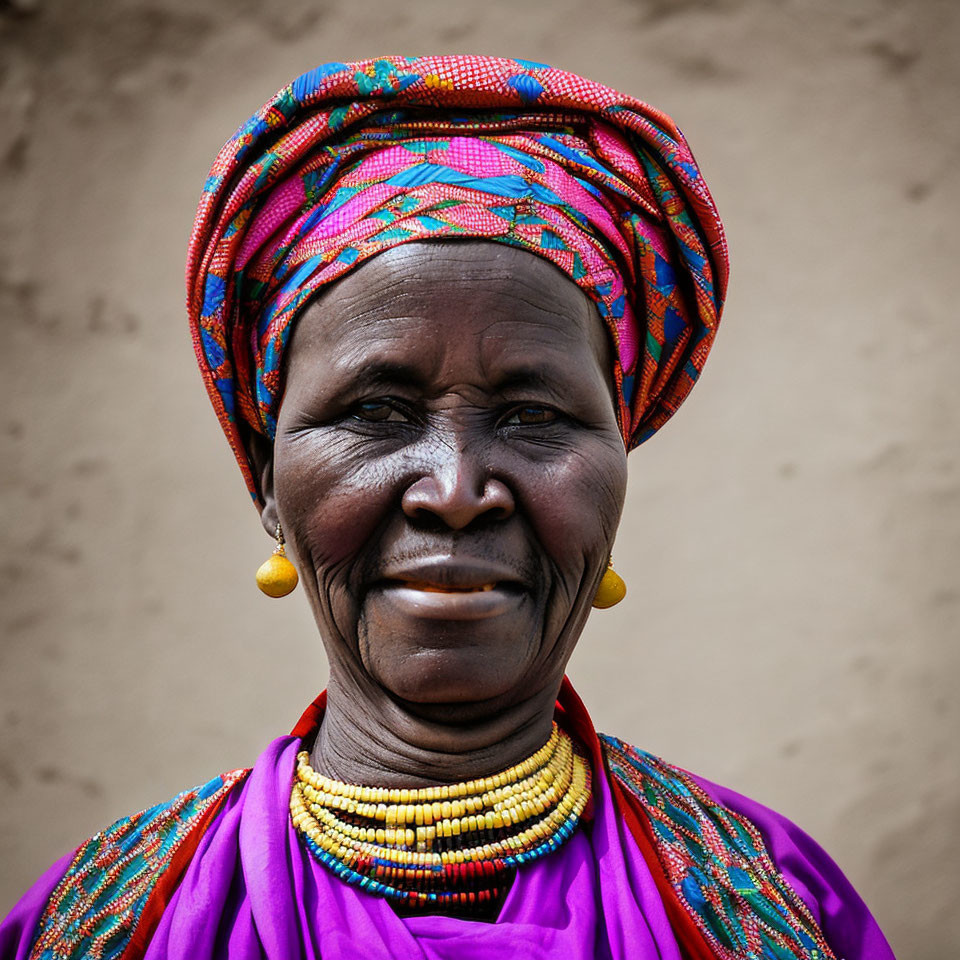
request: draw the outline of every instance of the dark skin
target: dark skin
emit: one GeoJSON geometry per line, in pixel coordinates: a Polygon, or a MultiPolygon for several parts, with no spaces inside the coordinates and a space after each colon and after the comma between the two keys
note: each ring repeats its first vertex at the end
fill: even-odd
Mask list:
{"type": "Polygon", "coordinates": [[[610,553],[626,490],[626,454],[616,421],[609,374],[611,345],[593,302],[556,267],[532,253],[489,241],[458,240],[405,244],[371,258],[324,292],[301,316],[288,349],[285,388],[274,446],[258,435],[250,441],[264,496],[263,525],[272,536],[279,519],[331,663],[327,708],[311,757],[315,769],[340,780],[386,786],[419,786],[465,780],[499,771],[529,756],[548,739],[558,690],[610,553]]]}

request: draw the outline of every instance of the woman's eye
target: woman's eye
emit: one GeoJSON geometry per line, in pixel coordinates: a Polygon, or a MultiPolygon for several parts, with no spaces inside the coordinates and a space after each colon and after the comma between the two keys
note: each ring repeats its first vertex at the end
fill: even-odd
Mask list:
{"type": "Polygon", "coordinates": [[[405,422],[408,418],[392,404],[382,401],[366,401],[356,405],[353,411],[353,416],[358,419],[369,422],[386,422],[390,421],[405,422]]]}
{"type": "Polygon", "coordinates": [[[514,410],[504,422],[508,425],[536,425],[549,423],[558,420],[558,413],[551,408],[534,405],[529,405],[514,410]]]}

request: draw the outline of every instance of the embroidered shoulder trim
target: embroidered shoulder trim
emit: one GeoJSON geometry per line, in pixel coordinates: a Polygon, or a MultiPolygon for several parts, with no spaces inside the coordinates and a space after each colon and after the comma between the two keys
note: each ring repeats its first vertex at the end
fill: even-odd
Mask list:
{"type": "MultiPolygon", "coordinates": [[[[81,845],[63,878],[52,893],[39,923],[30,958],[36,960],[117,960],[123,955],[137,931],[152,893],[173,863],[179,850],[188,856],[200,838],[191,835],[208,824],[231,789],[246,778],[248,770],[234,770],[133,816],[122,818],[81,845]]],[[[170,876],[171,893],[179,876],[170,876]]],[[[181,872],[186,863],[178,860],[181,872]]]]}
{"type": "Polygon", "coordinates": [[[650,832],[662,868],[677,897],[719,960],[767,960],[836,960],[810,910],[772,862],[759,830],[749,819],[715,802],[688,774],[657,757],[610,736],[599,735],[611,773],[640,805],[649,822],[650,832]]]}

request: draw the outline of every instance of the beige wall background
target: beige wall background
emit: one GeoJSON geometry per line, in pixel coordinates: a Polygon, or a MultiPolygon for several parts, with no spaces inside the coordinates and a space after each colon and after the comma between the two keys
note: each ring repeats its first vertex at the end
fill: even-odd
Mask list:
{"type": "Polygon", "coordinates": [[[270,739],[286,732],[325,680],[325,663],[302,597],[276,603],[257,593],[252,574],[270,550],[196,374],[182,306],[183,254],[202,180],[221,142],[278,87],[316,63],[389,53],[472,52],[525,56],[582,73],[666,108],[689,136],[727,224],[733,259],[731,295],[713,357],[687,405],[661,435],[632,455],[631,489],[615,556],[631,590],[624,605],[593,616],[570,671],[599,726],[775,807],[821,840],[862,893],[902,959],[956,956],[960,805],[957,684],[960,613],[960,337],[957,320],[958,7],[949,0],[520,0],[375,2],[200,0],[6,0],[0,4],[0,321],[3,325],[0,481],[0,912],[50,863],[103,825],[233,766],[250,765],[270,739]]]}

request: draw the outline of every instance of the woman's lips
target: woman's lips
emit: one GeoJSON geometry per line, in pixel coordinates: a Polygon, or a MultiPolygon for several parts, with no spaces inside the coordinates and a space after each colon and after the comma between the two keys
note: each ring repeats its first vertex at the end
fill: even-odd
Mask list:
{"type": "Polygon", "coordinates": [[[399,608],[402,613],[417,618],[453,620],[476,620],[497,616],[515,610],[522,601],[524,593],[513,584],[491,582],[466,586],[461,586],[422,581],[400,580],[384,582],[381,587],[383,597],[399,608]]]}
{"type": "Polygon", "coordinates": [[[526,585],[512,566],[477,556],[436,554],[415,558],[407,558],[386,563],[381,570],[381,577],[373,588],[382,601],[389,602],[403,617],[452,620],[478,620],[516,611],[527,595],[526,585]]]}

